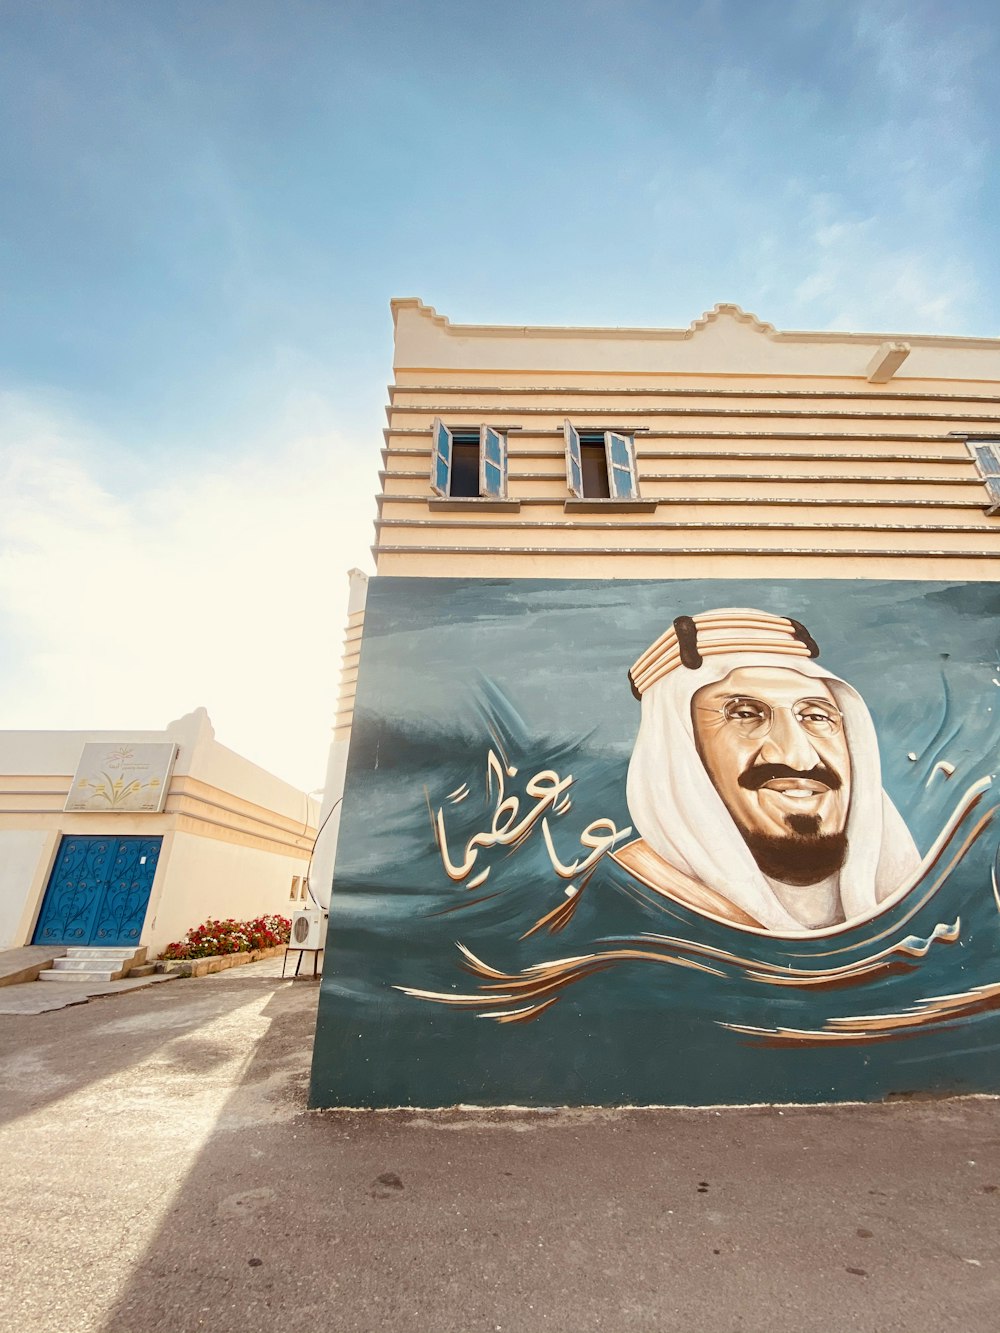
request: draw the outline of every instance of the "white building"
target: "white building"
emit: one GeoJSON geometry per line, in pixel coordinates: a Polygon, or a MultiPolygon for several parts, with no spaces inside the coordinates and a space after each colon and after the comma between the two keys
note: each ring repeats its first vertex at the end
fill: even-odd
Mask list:
{"type": "Polygon", "coordinates": [[[200,708],[159,731],[10,731],[0,733],[0,949],[38,943],[57,945],[145,945],[151,957],[209,917],[247,919],[275,911],[287,915],[307,897],[306,883],[317,823],[317,804],[297,789],[219,744],[206,711],[200,708]]]}

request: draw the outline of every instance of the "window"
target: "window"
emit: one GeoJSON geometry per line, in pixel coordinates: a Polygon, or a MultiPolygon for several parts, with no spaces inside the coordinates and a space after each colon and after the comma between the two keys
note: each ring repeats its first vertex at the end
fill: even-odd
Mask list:
{"type": "Polygon", "coordinates": [[[1000,514],[1000,439],[986,440],[967,439],[966,443],[988,492],[990,503],[986,511],[988,515],[1000,514]]]}
{"type": "Polygon", "coordinates": [[[477,498],[503,500],[507,495],[507,443],[505,434],[485,424],[476,429],[459,427],[449,429],[437,418],[432,427],[433,444],[431,478],[431,488],[437,496],[452,498],[477,498]]]}
{"type": "Polygon", "coordinates": [[[581,432],[579,438],[583,492],[584,496],[594,498],[611,498],[606,449],[603,434],[581,432]]]}
{"type": "Polygon", "coordinates": [[[452,431],[451,467],[447,493],[454,498],[472,498],[480,496],[480,441],[478,433],[452,431]]]}
{"type": "Polygon", "coordinates": [[[567,481],[571,494],[578,499],[607,499],[621,501],[635,501],[639,498],[633,436],[613,431],[577,431],[567,419],[564,424],[566,453],[567,481]]]}

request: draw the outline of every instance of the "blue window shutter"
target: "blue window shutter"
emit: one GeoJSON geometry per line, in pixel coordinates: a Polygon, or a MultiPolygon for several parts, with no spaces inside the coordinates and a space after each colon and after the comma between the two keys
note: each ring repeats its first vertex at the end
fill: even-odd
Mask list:
{"type": "Polygon", "coordinates": [[[431,489],[439,496],[447,497],[449,492],[452,456],[452,434],[443,424],[440,419],[435,419],[432,428],[432,441],[431,489]]]}
{"type": "Polygon", "coordinates": [[[612,499],[631,500],[638,498],[638,490],[633,442],[632,437],[608,430],[605,434],[605,444],[608,468],[609,488],[612,499]]]}
{"type": "Polygon", "coordinates": [[[1000,441],[992,442],[972,441],[971,445],[978,465],[983,476],[1000,476],[1000,441]]]}
{"type": "Polygon", "coordinates": [[[583,498],[583,485],[581,447],[579,434],[567,418],[564,425],[567,482],[570,493],[577,498],[583,498]]]}
{"type": "Polygon", "coordinates": [[[969,440],[967,443],[989,495],[990,501],[989,513],[996,513],[1000,508],[1000,441],[979,441],[969,440]]]}
{"type": "Polygon", "coordinates": [[[506,497],[507,466],[506,455],[506,437],[498,431],[484,424],[480,429],[480,494],[484,497],[497,499],[506,497]]]}

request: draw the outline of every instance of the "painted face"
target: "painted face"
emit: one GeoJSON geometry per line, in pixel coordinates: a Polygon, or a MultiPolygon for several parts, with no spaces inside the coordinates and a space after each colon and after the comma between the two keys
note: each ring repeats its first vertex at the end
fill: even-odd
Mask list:
{"type": "Polygon", "coordinates": [[[743,667],[730,672],[723,680],[700,689],[692,698],[692,714],[697,750],[718,792],[764,872],[792,883],[810,884],[834,872],[842,863],[846,847],[844,836],[851,791],[851,764],[842,719],[832,694],[824,682],[791,669],[771,667],[743,667]]]}

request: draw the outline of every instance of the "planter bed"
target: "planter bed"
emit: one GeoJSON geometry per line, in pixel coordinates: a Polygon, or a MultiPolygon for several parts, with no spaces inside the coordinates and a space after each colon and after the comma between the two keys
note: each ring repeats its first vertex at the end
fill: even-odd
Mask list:
{"type": "Polygon", "coordinates": [[[159,960],[156,965],[158,972],[171,973],[181,977],[198,977],[282,955],[288,947],[284,943],[265,949],[183,960],[159,960]]]}

